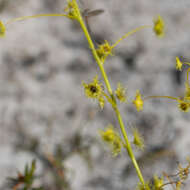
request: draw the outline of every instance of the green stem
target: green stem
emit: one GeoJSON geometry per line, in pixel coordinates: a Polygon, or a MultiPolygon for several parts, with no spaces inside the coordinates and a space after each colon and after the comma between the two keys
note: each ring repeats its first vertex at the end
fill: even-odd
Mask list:
{"type": "Polygon", "coordinates": [[[190,63],[188,62],[184,62],[184,64],[186,64],[190,66],[190,63]]]}
{"type": "MultiPolygon", "coordinates": [[[[125,128],[121,115],[117,106],[116,99],[114,95],[106,73],[104,69],[103,64],[100,59],[97,53],[90,35],[89,34],[89,33],[81,15],[80,12],[79,7],[78,9],[77,7],[78,13],[78,20],[80,24],[85,36],[92,51],[92,53],[99,67],[106,85],[108,92],[113,101],[113,102],[112,106],[116,114],[120,127],[120,128],[126,144],[126,147],[128,154],[132,161],[135,168],[140,181],[144,185],[145,183],[140,169],[136,160],[129,141],[125,128]]],[[[76,5],[78,7],[77,2],[76,5]]]]}
{"type": "Polygon", "coordinates": [[[189,80],[189,76],[190,68],[188,68],[187,71],[187,83],[189,80]]]}
{"type": "Polygon", "coordinates": [[[120,113],[118,109],[117,104],[115,108],[116,109],[114,109],[117,116],[120,127],[126,144],[126,147],[128,154],[132,161],[135,168],[140,181],[141,181],[142,184],[145,185],[145,183],[140,169],[137,162],[132,149],[131,146],[131,145],[128,138],[127,133],[125,129],[125,127],[120,113]]]}
{"type": "Polygon", "coordinates": [[[106,74],[104,69],[103,64],[100,59],[96,51],[94,44],[92,40],[85,24],[83,20],[81,15],[79,15],[80,17],[78,19],[79,22],[86,38],[92,51],[94,57],[100,69],[105,82],[107,88],[110,95],[113,96],[113,93],[110,85],[106,74]]]}
{"type": "Polygon", "coordinates": [[[130,31],[124,35],[112,45],[112,48],[116,47],[120,42],[129,36],[132,35],[137,32],[145,28],[150,28],[153,26],[149,25],[143,25],[145,26],[141,26],[136,28],[131,31],[130,31]]]}
{"type": "Polygon", "coordinates": [[[142,99],[144,100],[144,101],[148,99],[160,98],[173,99],[171,100],[176,100],[180,99],[175,97],[169,96],[148,96],[142,99]]]}
{"type": "Polygon", "coordinates": [[[20,21],[33,18],[46,17],[57,17],[64,16],[70,18],[68,15],[64,14],[58,14],[54,13],[56,14],[40,14],[29,16],[25,16],[12,19],[11,18],[8,22],[7,21],[5,25],[7,25],[17,21],[20,21]]]}

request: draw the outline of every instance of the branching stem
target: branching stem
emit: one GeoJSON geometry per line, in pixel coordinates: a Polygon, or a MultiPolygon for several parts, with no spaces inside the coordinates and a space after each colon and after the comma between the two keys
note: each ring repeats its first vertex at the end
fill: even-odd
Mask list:
{"type": "MultiPolygon", "coordinates": [[[[79,7],[78,9],[77,7],[79,18],[78,16],[78,21],[80,24],[85,36],[87,40],[93,55],[99,67],[103,78],[107,89],[110,96],[113,102],[112,104],[112,108],[113,108],[116,114],[120,127],[120,128],[126,144],[125,147],[128,153],[128,154],[132,161],[135,168],[140,181],[144,185],[145,183],[140,169],[136,160],[127,135],[123,121],[119,110],[117,104],[116,99],[114,95],[105,70],[104,71],[104,66],[99,57],[96,51],[95,47],[87,29],[87,27],[86,27],[80,12],[79,7]]],[[[78,7],[77,2],[76,5],[78,7]]]]}

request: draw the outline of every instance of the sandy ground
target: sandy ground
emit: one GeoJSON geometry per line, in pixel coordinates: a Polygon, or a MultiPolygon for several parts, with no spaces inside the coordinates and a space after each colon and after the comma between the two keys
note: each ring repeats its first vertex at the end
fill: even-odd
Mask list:
{"type": "MultiPolygon", "coordinates": [[[[38,154],[28,149],[31,139],[38,139],[38,153],[53,154],[58,144],[67,153],[71,143],[69,139],[79,131],[83,138],[84,147],[88,147],[91,163],[91,168],[88,167],[87,160],[74,152],[71,156],[63,158],[63,163],[67,170],[67,177],[73,190],[103,190],[112,189],[123,190],[134,189],[135,185],[138,180],[132,165],[125,152],[116,158],[112,157],[109,151],[98,136],[98,130],[103,128],[110,123],[117,126],[117,122],[110,107],[107,103],[101,112],[96,102],[86,99],[81,85],[82,81],[91,81],[96,74],[100,75],[99,70],[90,53],[87,42],[78,24],[62,17],[33,19],[15,23],[8,26],[6,37],[0,40],[0,127],[0,183],[3,187],[7,176],[15,176],[18,170],[23,170],[25,164],[36,158],[38,167],[37,174],[42,175],[43,181],[36,181],[37,185],[41,183],[51,184],[50,176],[43,171],[47,171],[38,154]]],[[[109,57],[105,67],[114,90],[119,81],[127,87],[129,102],[133,99],[138,88],[144,96],[153,95],[165,95],[182,96],[184,90],[185,72],[175,72],[175,56],[182,56],[184,61],[190,61],[190,23],[190,0],[108,0],[82,0],[81,9],[105,9],[103,14],[89,19],[90,26],[93,33],[93,37],[99,42],[107,40],[113,43],[125,33],[139,26],[152,24],[153,18],[159,14],[165,19],[166,33],[163,39],[157,39],[151,29],[146,29],[122,41],[116,49],[113,57],[109,57]]],[[[175,173],[178,162],[185,164],[186,158],[190,153],[189,147],[190,141],[190,120],[189,113],[181,113],[174,102],[166,100],[150,100],[145,103],[143,112],[137,113],[132,104],[124,104],[120,106],[123,118],[129,132],[129,138],[132,139],[131,129],[134,125],[141,131],[145,139],[146,148],[144,152],[135,151],[136,156],[147,180],[155,174],[161,175],[163,171],[170,173],[175,173]]],[[[0,0],[0,19],[5,22],[12,18],[43,13],[62,13],[66,2],[62,0],[0,0]]],[[[188,182],[184,189],[188,189],[188,182]]]]}

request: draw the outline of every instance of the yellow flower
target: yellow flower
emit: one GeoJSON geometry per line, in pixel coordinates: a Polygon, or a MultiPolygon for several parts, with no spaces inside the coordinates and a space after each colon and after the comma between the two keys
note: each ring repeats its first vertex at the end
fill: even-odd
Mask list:
{"type": "Polygon", "coordinates": [[[0,37],[4,37],[5,35],[6,30],[5,26],[1,20],[0,23],[0,37]]]}
{"type": "Polygon", "coordinates": [[[126,89],[121,85],[123,84],[118,83],[117,89],[115,91],[116,96],[119,100],[121,102],[126,102],[127,100],[127,98],[125,94],[126,93],[126,89]]]}
{"type": "Polygon", "coordinates": [[[102,94],[103,90],[102,85],[103,84],[99,83],[98,78],[98,76],[96,75],[91,83],[87,84],[83,82],[83,84],[85,91],[86,96],[90,98],[95,98],[95,99],[99,98],[102,94]]]}
{"type": "Polygon", "coordinates": [[[95,76],[93,80],[93,82],[92,82],[88,84],[87,84],[83,82],[82,84],[83,84],[86,96],[89,98],[97,99],[99,102],[100,107],[103,108],[104,106],[105,101],[103,95],[104,95],[103,90],[103,86],[98,80],[98,76],[95,76]]]}
{"type": "Polygon", "coordinates": [[[112,55],[111,56],[113,55],[112,52],[113,47],[111,46],[107,40],[105,40],[104,44],[99,45],[98,49],[96,51],[102,62],[104,62],[108,55],[112,55]]]}
{"type": "Polygon", "coordinates": [[[178,107],[181,111],[186,112],[188,112],[190,107],[190,103],[182,100],[178,100],[178,107]]]}
{"type": "Polygon", "coordinates": [[[142,150],[144,149],[144,140],[142,136],[139,132],[137,128],[133,128],[133,135],[134,139],[133,140],[133,144],[137,147],[142,150]]]}
{"type": "Polygon", "coordinates": [[[136,97],[134,101],[133,102],[133,103],[135,106],[138,112],[139,111],[143,110],[143,105],[144,103],[141,97],[140,91],[138,89],[136,92],[136,97]]]}
{"type": "Polygon", "coordinates": [[[161,16],[159,16],[155,19],[154,20],[154,25],[153,29],[155,33],[158,37],[163,37],[164,35],[164,29],[165,29],[164,25],[164,21],[161,16]]]}
{"type": "Polygon", "coordinates": [[[105,131],[101,130],[100,129],[100,134],[103,141],[105,142],[111,147],[113,156],[117,156],[121,151],[122,145],[122,141],[119,135],[114,129],[112,125],[109,125],[105,131]]]}
{"type": "Polygon", "coordinates": [[[64,9],[64,12],[66,12],[68,17],[72,19],[78,19],[79,15],[78,14],[78,8],[76,2],[76,0],[67,0],[67,5],[64,9]]]}
{"type": "Polygon", "coordinates": [[[109,126],[108,127],[106,131],[101,131],[100,134],[101,132],[101,136],[104,141],[108,143],[112,143],[113,142],[115,137],[115,133],[112,126],[111,125],[109,126]]]}
{"type": "Polygon", "coordinates": [[[180,61],[179,57],[176,57],[176,69],[180,71],[182,70],[182,65],[184,64],[180,61]]]}

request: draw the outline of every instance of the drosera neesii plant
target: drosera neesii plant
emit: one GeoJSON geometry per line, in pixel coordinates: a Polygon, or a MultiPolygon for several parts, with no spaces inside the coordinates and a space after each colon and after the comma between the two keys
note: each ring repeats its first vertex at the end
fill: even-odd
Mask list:
{"type": "MultiPolygon", "coordinates": [[[[160,179],[156,174],[153,178],[153,183],[147,182],[145,181],[141,171],[134,155],[132,147],[132,143],[142,150],[144,147],[144,142],[142,137],[138,130],[134,128],[133,133],[134,137],[133,142],[130,142],[126,130],[121,114],[118,107],[119,102],[122,103],[128,103],[126,92],[126,88],[119,82],[115,91],[111,88],[110,82],[104,67],[105,62],[108,56],[114,56],[114,50],[122,40],[135,33],[143,29],[148,28],[152,28],[157,37],[162,38],[165,32],[165,25],[162,17],[159,14],[153,21],[153,25],[145,25],[138,27],[131,31],[125,34],[114,43],[112,44],[106,40],[96,48],[82,15],[80,9],[76,0],[67,0],[67,5],[64,10],[66,14],[41,14],[30,16],[25,16],[17,18],[12,19],[5,23],[0,22],[0,37],[4,37],[6,32],[6,26],[14,22],[28,19],[33,18],[45,17],[50,16],[66,17],[72,20],[76,20],[80,25],[87,40],[91,51],[94,58],[98,66],[105,85],[100,81],[97,74],[90,83],[82,82],[84,88],[85,94],[87,97],[98,101],[101,109],[103,109],[106,102],[110,103],[114,111],[117,118],[118,122],[122,135],[122,137],[120,137],[119,133],[115,127],[110,124],[105,130],[100,130],[99,132],[101,137],[103,141],[109,145],[112,151],[113,156],[117,156],[121,152],[122,148],[126,150],[136,170],[138,177],[140,181],[137,188],[139,190],[162,190],[167,184],[175,185],[175,189],[179,189],[182,183],[187,179],[189,173],[190,163],[186,168],[182,168],[182,166],[179,166],[179,172],[174,175],[170,175],[164,174],[160,179]],[[168,180],[165,184],[163,176],[168,180]]],[[[171,99],[177,102],[178,107],[181,111],[185,112],[189,111],[190,105],[190,86],[188,81],[190,68],[187,71],[187,79],[185,85],[185,91],[183,97],[164,96],[150,96],[144,97],[141,95],[140,90],[137,90],[134,100],[132,102],[138,111],[143,111],[144,102],[150,99],[155,98],[162,98],[171,99]]],[[[177,56],[176,58],[176,69],[181,71],[184,64],[185,64],[190,66],[190,63],[186,62],[183,63],[177,56]]]]}

